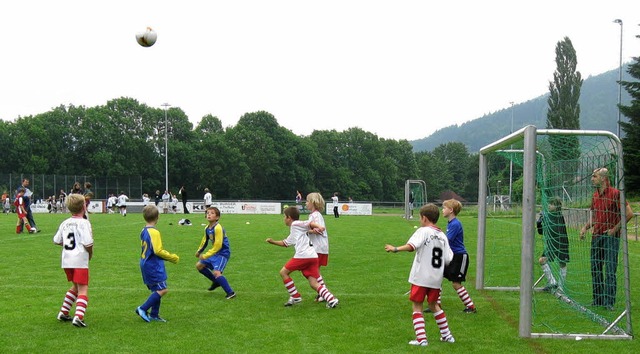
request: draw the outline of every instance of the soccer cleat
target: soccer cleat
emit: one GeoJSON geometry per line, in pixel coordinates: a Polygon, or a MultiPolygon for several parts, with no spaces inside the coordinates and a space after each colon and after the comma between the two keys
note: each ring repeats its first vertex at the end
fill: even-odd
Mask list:
{"type": "Polygon", "coordinates": [[[455,340],[453,336],[451,335],[446,336],[448,337],[441,337],[440,340],[442,342],[455,343],[455,340]]]}
{"type": "Polygon", "coordinates": [[[83,322],[85,321],[81,320],[78,316],[75,316],[72,321],[72,324],[77,327],[84,327],[88,326],[83,322]]]}
{"type": "Polygon", "coordinates": [[[408,344],[415,346],[426,346],[428,345],[428,341],[426,340],[420,341],[414,340],[410,340],[408,344]]]}
{"type": "Polygon", "coordinates": [[[206,290],[211,291],[212,291],[221,286],[216,282],[212,282],[212,285],[206,290]]]}
{"type": "Polygon", "coordinates": [[[284,304],[285,307],[289,307],[294,305],[295,304],[302,302],[302,298],[300,297],[290,297],[288,301],[284,304]]]}
{"type": "Polygon", "coordinates": [[[153,321],[165,323],[168,321],[164,319],[159,316],[154,316],[156,317],[151,316],[149,317],[151,321],[153,321]]]}
{"type": "Polygon", "coordinates": [[[317,302],[322,302],[326,301],[322,296],[318,294],[315,299],[314,301],[317,302]]]}
{"type": "Polygon", "coordinates": [[[474,307],[475,308],[470,308],[469,307],[465,308],[462,312],[467,313],[477,313],[477,309],[474,307]]]}
{"type": "Polygon", "coordinates": [[[228,293],[226,296],[226,298],[227,300],[232,299],[236,297],[236,293],[234,292],[230,292],[232,293],[228,293]]]}
{"type": "Polygon", "coordinates": [[[326,307],[329,308],[334,308],[338,305],[339,301],[337,298],[334,298],[334,299],[328,302],[327,301],[326,307]]]}
{"type": "Polygon", "coordinates": [[[148,314],[139,307],[137,307],[135,311],[135,313],[139,315],[145,322],[150,322],[150,318],[149,318],[148,314]]]}
{"type": "Polygon", "coordinates": [[[67,321],[71,321],[72,319],[69,315],[65,315],[63,312],[59,312],[57,316],[57,320],[60,321],[66,322],[67,321]]]}

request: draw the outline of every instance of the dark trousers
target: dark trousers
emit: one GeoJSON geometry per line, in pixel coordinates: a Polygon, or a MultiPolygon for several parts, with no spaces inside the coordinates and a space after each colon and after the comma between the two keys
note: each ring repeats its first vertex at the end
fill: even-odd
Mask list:
{"type": "Polygon", "coordinates": [[[334,217],[337,218],[339,218],[338,206],[337,208],[337,206],[333,208],[334,217]]]}
{"type": "Polygon", "coordinates": [[[593,292],[593,304],[601,306],[613,306],[615,303],[617,286],[616,273],[617,269],[620,238],[606,235],[597,235],[592,239],[591,250],[591,269],[593,292]]]}

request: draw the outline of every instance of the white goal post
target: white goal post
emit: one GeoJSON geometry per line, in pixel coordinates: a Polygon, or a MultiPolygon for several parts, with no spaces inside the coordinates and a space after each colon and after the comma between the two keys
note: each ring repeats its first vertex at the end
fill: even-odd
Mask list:
{"type": "MultiPolygon", "coordinates": [[[[538,150],[539,139],[553,136],[574,137],[578,139],[593,137],[607,141],[611,158],[615,163],[615,171],[610,171],[618,176],[616,188],[620,190],[620,205],[624,206],[626,202],[624,190],[622,147],[620,140],[615,134],[607,131],[538,129],[531,124],[480,149],[479,157],[478,234],[476,265],[476,289],[519,291],[519,336],[530,338],[563,338],[632,339],[629,263],[627,232],[626,226],[622,227],[620,232],[621,260],[618,266],[623,268],[624,280],[621,289],[619,312],[603,316],[593,314],[604,328],[602,333],[532,333],[533,299],[535,288],[534,265],[538,262],[535,253],[537,194],[537,173],[544,173],[547,167],[542,167],[542,171],[537,171],[540,165],[536,162],[540,154],[538,150]],[[519,287],[495,287],[487,286],[485,280],[486,264],[490,259],[487,255],[486,242],[492,238],[487,238],[487,217],[489,212],[487,203],[488,183],[490,175],[488,155],[508,150],[512,144],[524,147],[517,151],[522,160],[522,180],[521,221],[521,235],[512,235],[521,240],[519,287]]],[[[573,301],[570,297],[559,292],[554,294],[557,300],[567,304],[573,301]]],[[[590,312],[588,306],[578,302],[570,306],[579,312],[584,311],[590,312]]],[[[585,164],[581,160],[577,160],[581,169],[588,170],[590,177],[592,160],[585,164]]],[[[563,183],[558,187],[559,193],[565,193],[571,199],[563,183]]],[[[626,215],[625,208],[621,207],[621,219],[625,221],[626,215]]],[[[588,203],[582,210],[586,216],[589,207],[588,203]]],[[[589,261],[588,252],[585,260],[589,261]]]]}

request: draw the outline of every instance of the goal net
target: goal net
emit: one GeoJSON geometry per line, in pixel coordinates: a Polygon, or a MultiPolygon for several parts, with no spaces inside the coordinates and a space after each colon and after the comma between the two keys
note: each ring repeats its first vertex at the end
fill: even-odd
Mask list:
{"type": "MultiPolygon", "coordinates": [[[[622,339],[631,339],[629,266],[626,227],[622,227],[619,237],[601,237],[591,232],[598,232],[592,228],[581,238],[581,230],[592,218],[591,204],[595,189],[592,179],[595,170],[606,169],[611,186],[620,190],[620,201],[603,200],[618,206],[625,205],[621,145],[619,139],[610,132],[575,130],[541,130],[529,126],[481,149],[480,156],[479,200],[487,201],[479,204],[478,243],[476,289],[510,291],[503,293],[506,298],[519,296],[519,332],[521,337],[560,337],[622,339]],[[512,177],[513,191],[510,209],[495,208],[492,186],[512,177]]],[[[626,216],[624,207],[616,213],[624,220],[626,216]]]]}

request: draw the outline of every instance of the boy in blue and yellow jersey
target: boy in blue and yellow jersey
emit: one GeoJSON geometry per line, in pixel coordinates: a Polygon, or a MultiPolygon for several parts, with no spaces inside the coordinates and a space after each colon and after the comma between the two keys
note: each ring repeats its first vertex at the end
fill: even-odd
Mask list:
{"type": "Polygon", "coordinates": [[[220,214],[220,210],[216,207],[209,207],[206,211],[206,217],[208,224],[204,231],[204,235],[195,255],[199,260],[196,264],[196,269],[207,278],[212,281],[212,285],[207,290],[212,291],[218,287],[222,287],[226,293],[226,299],[232,299],[237,295],[230,286],[226,278],[222,275],[230,257],[230,248],[225,229],[219,224],[220,214]],[[208,251],[204,252],[208,245],[210,240],[212,246],[208,251]]]}
{"type": "Polygon", "coordinates": [[[166,282],[167,278],[164,261],[168,261],[174,263],[178,263],[179,256],[171,253],[163,248],[160,232],[155,227],[158,221],[159,216],[159,212],[155,205],[148,205],[143,208],[143,216],[146,222],[146,226],[143,229],[140,236],[141,242],[141,251],[140,266],[144,283],[152,293],[144,304],[136,308],[136,313],[146,322],[154,321],[167,322],[159,316],[161,299],[168,291],[166,282]]]}

